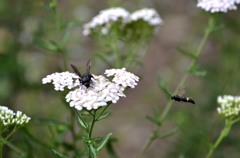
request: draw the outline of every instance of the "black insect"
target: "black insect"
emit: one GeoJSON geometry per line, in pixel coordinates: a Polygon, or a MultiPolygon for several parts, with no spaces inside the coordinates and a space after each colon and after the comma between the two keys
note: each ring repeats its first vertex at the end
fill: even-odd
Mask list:
{"type": "Polygon", "coordinates": [[[188,102],[194,104],[195,104],[195,101],[194,100],[187,97],[182,97],[178,95],[173,95],[175,96],[171,96],[171,99],[175,101],[182,102],[188,102]]]}
{"type": "Polygon", "coordinates": [[[92,61],[88,60],[86,68],[86,74],[85,72],[82,76],[81,74],[77,68],[77,67],[72,64],[71,65],[72,68],[76,74],[80,77],[79,80],[82,85],[86,86],[86,88],[89,88],[92,83],[92,80],[90,80],[94,77],[90,74],[91,62],[92,61]]]}

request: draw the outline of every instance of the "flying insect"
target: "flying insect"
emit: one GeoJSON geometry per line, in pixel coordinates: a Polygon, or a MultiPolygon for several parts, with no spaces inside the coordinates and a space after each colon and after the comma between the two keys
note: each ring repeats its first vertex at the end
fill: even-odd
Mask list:
{"type": "Polygon", "coordinates": [[[162,90],[166,95],[167,96],[171,98],[172,100],[180,102],[185,102],[195,104],[195,101],[192,99],[188,97],[184,97],[177,95],[170,95],[172,94],[168,91],[163,82],[160,82],[160,87],[162,90]]]}
{"type": "Polygon", "coordinates": [[[171,96],[171,99],[175,101],[182,102],[186,102],[190,103],[195,104],[195,101],[193,99],[186,97],[182,97],[178,95],[173,95],[175,96],[171,96]]]}
{"type": "Polygon", "coordinates": [[[75,65],[71,64],[71,66],[75,73],[80,77],[79,79],[80,83],[86,87],[87,88],[89,88],[91,86],[92,82],[92,80],[90,80],[94,77],[90,74],[91,62],[89,59],[86,66],[86,74],[85,72],[82,76],[80,72],[75,65]]]}

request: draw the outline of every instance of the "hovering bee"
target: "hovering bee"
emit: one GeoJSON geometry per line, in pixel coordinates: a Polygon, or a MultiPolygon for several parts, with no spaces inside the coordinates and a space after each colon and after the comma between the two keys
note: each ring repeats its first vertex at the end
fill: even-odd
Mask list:
{"type": "Polygon", "coordinates": [[[194,100],[187,97],[182,97],[178,95],[173,95],[175,96],[171,96],[171,99],[175,101],[182,102],[188,102],[194,104],[195,104],[195,101],[194,100]]]}
{"type": "Polygon", "coordinates": [[[86,68],[86,74],[85,72],[82,76],[81,74],[77,68],[77,67],[72,64],[71,65],[72,68],[76,74],[80,77],[79,79],[80,83],[86,87],[87,88],[89,88],[92,83],[92,80],[90,80],[94,77],[90,74],[91,62],[92,61],[88,60],[86,68]]]}
{"type": "Polygon", "coordinates": [[[183,97],[178,95],[171,95],[171,94],[166,88],[164,85],[165,84],[160,84],[160,86],[163,91],[166,95],[167,96],[169,96],[172,100],[180,102],[186,102],[190,103],[195,104],[195,101],[194,100],[187,97],[183,97]]]}

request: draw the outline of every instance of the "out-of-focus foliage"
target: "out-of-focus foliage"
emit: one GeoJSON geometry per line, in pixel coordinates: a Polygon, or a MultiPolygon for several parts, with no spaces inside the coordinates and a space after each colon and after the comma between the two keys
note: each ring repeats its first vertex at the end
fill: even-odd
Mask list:
{"type": "MultiPolygon", "coordinates": [[[[161,2],[154,0],[150,2],[144,1],[134,1],[130,2],[124,1],[93,1],[59,0],[57,12],[61,23],[56,27],[54,6],[49,7],[50,1],[33,0],[0,0],[0,105],[14,105],[12,109],[18,109],[32,117],[30,125],[19,132],[10,141],[24,153],[26,157],[60,157],[64,155],[78,156],[83,152],[73,153],[74,149],[71,138],[71,133],[66,132],[71,128],[68,123],[72,120],[67,112],[68,108],[51,89],[52,87],[41,85],[41,79],[48,74],[60,70],[70,69],[69,65],[65,65],[63,60],[64,52],[68,52],[67,56],[71,62],[79,66],[84,72],[86,62],[96,50],[97,45],[92,39],[82,36],[82,22],[87,22],[101,10],[117,4],[127,8],[132,11],[149,6],[154,7],[161,15],[165,23],[152,41],[147,55],[143,62],[143,66],[136,71],[142,75],[142,84],[137,93],[130,93],[132,99],[125,100],[120,104],[112,108],[115,112],[111,119],[100,124],[95,132],[101,136],[112,130],[113,134],[117,134],[126,139],[116,141],[112,144],[108,145],[108,149],[113,146],[120,157],[133,157],[142,146],[138,145],[144,143],[151,131],[152,126],[143,118],[151,113],[151,109],[157,106],[161,112],[166,99],[158,88],[156,80],[158,73],[165,76],[170,89],[174,89],[180,78],[186,71],[186,64],[191,59],[174,50],[188,46],[193,50],[203,33],[203,29],[206,25],[207,15],[195,6],[194,2],[184,1],[177,5],[178,1],[161,2]]],[[[185,86],[185,94],[192,98],[196,101],[196,105],[187,105],[175,102],[166,125],[161,128],[163,132],[178,126],[178,130],[173,136],[158,140],[143,156],[172,158],[179,157],[203,157],[207,153],[208,147],[218,136],[223,126],[223,120],[217,116],[216,108],[217,106],[216,99],[218,95],[226,94],[239,95],[240,79],[239,69],[240,65],[239,53],[240,49],[239,41],[240,37],[240,29],[239,10],[217,16],[219,29],[211,35],[199,60],[199,69],[204,71],[198,71],[205,76],[199,78],[191,76],[185,86]]],[[[232,131],[215,153],[214,157],[218,158],[225,157],[238,157],[240,145],[238,139],[239,127],[235,126],[232,131]]],[[[6,145],[3,150],[6,157],[19,157],[19,152],[6,145]]],[[[106,65],[96,61],[92,69],[100,74],[106,65]]],[[[99,157],[106,157],[106,151],[102,151],[99,157]]],[[[187,53],[182,48],[182,54],[187,53]]],[[[116,155],[113,149],[112,154],[116,155]]],[[[80,146],[84,144],[75,144],[80,146]]]]}

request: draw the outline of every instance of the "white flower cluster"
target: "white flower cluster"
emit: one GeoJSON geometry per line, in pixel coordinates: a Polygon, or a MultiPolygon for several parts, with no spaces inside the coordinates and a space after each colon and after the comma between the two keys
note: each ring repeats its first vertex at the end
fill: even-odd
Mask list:
{"type": "Polygon", "coordinates": [[[42,79],[42,83],[44,84],[53,82],[54,88],[56,91],[63,91],[65,87],[68,87],[68,89],[71,89],[79,85],[79,79],[78,81],[79,77],[75,74],[71,73],[67,71],[66,72],[58,73],[54,73],[50,75],[49,75],[42,79]]]}
{"type": "Polygon", "coordinates": [[[71,107],[75,107],[78,110],[82,110],[82,108],[86,108],[88,110],[94,109],[98,109],[99,107],[107,105],[108,102],[116,103],[120,98],[120,97],[124,97],[126,96],[122,93],[124,89],[117,85],[109,81],[109,80],[102,76],[95,76],[94,74],[94,78],[93,80],[94,84],[93,87],[89,87],[87,90],[84,86],[84,88],[79,88],[75,90],[68,93],[66,97],[66,101],[69,102],[71,107]]]}
{"type": "Polygon", "coordinates": [[[135,22],[139,20],[142,20],[146,22],[151,26],[156,26],[162,24],[163,22],[158,13],[154,9],[146,8],[139,10],[136,11],[131,14],[125,9],[123,8],[117,7],[119,8],[112,8],[100,11],[100,13],[96,16],[89,22],[84,25],[83,30],[83,35],[87,36],[91,34],[94,30],[96,30],[100,28],[102,34],[105,35],[107,34],[115,22],[121,20],[120,27],[120,28],[124,29],[124,26],[133,22],[135,22]]]}
{"type": "MultiPolygon", "coordinates": [[[[123,94],[124,91],[127,87],[134,88],[139,80],[139,77],[129,72],[127,72],[125,68],[121,69],[116,69],[106,70],[105,73],[108,76],[113,76],[110,80],[105,77],[100,75],[99,76],[95,75],[92,74],[92,84],[88,88],[75,80],[80,79],[72,76],[75,76],[71,73],[70,72],[68,77],[73,79],[70,79],[66,80],[67,77],[61,77],[64,75],[58,75],[54,80],[50,80],[54,85],[56,87],[60,85],[63,90],[65,86],[70,87],[75,87],[75,89],[71,90],[66,96],[66,100],[70,105],[72,107],[76,108],[77,110],[81,110],[84,108],[88,110],[97,109],[102,106],[106,106],[110,103],[116,103],[120,98],[121,97],[125,97],[124,92],[123,94]],[[64,82],[60,80],[64,80],[65,84],[61,84],[64,82]],[[66,81],[70,81],[67,84],[66,81]],[[78,83],[77,87],[76,83],[78,83]]],[[[46,79],[49,75],[45,78],[43,78],[43,84],[48,83],[50,83],[45,81],[46,79]]],[[[60,74],[62,73],[58,73],[56,74],[60,74]]]]}
{"type": "Polygon", "coordinates": [[[143,8],[145,9],[138,10],[134,12],[130,15],[129,23],[140,20],[142,20],[148,23],[150,24],[148,25],[154,26],[161,25],[163,22],[159,15],[155,9],[143,8]]]}
{"type": "Polygon", "coordinates": [[[121,68],[123,69],[110,69],[105,71],[105,73],[108,77],[110,76],[114,76],[112,80],[112,81],[121,86],[125,88],[128,87],[134,88],[137,84],[138,80],[139,82],[139,77],[129,72],[127,72],[125,68],[121,68]]]}
{"type": "Polygon", "coordinates": [[[110,28],[111,28],[111,24],[121,19],[124,24],[126,22],[126,18],[129,16],[129,12],[123,8],[117,7],[119,8],[112,8],[105,10],[100,11],[100,13],[91,20],[91,21],[84,25],[83,35],[87,36],[87,35],[91,34],[91,30],[96,28],[98,27],[102,27],[101,29],[101,33],[103,34],[107,34],[110,28]]]}
{"type": "Polygon", "coordinates": [[[224,116],[226,117],[237,116],[239,114],[240,110],[240,96],[234,96],[227,95],[223,96],[219,96],[217,100],[218,104],[220,104],[220,107],[217,108],[217,110],[219,114],[224,116]]]}
{"type": "Polygon", "coordinates": [[[222,12],[226,13],[229,10],[236,10],[237,8],[236,4],[240,4],[240,0],[198,0],[197,7],[199,7],[205,10],[206,11],[213,13],[218,12],[222,12]]]}
{"type": "Polygon", "coordinates": [[[4,106],[0,106],[0,120],[1,124],[5,125],[3,126],[16,125],[22,125],[27,124],[30,120],[31,118],[27,116],[20,111],[17,111],[17,113],[15,113],[11,110],[8,108],[4,106]]]}

